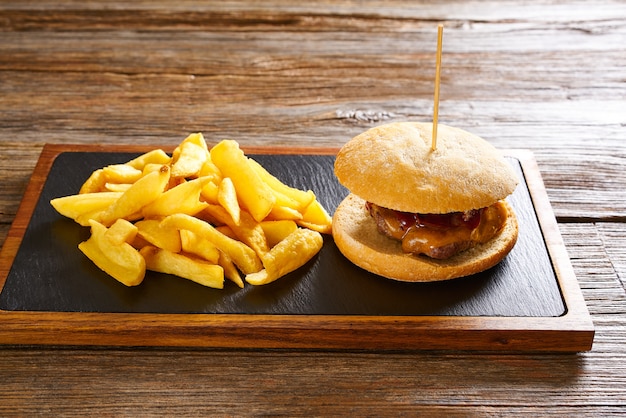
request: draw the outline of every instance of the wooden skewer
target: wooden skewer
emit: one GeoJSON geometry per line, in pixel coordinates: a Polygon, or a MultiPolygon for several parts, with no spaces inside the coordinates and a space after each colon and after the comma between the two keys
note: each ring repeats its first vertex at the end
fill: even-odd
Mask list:
{"type": "Polygon", "coordinates": [[[436,66],[435,88],[434,99],[434,108],[432,129],[431,150],[434,151],[436,150],[437,142],[437,130],[438,118],[439,96],[440,77],[441,63],[442,47],[443,25],[439,23],[438,28],[438,41],[437,45],[436,66]]]}

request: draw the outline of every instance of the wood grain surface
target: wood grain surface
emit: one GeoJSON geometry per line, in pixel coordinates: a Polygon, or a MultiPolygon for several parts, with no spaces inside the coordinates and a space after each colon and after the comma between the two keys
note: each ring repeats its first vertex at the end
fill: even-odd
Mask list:
{"type": "Polygon", "coordinates": [[[0,5],[0,243],[4,243],[44,143],[175,145],[190,132],[202,131],[209,140],[232,138],[247,146],[294,146],[337,147],[365,129],[389,121],[431,119],[437,23],[444,23],[439,122],[470,130],[501,148],[528,148],[534,153],[569,256],[596,330],[593,350],[579,354],[506,354],[454,352],[406,352],[287,350],[222,350],[8,346],[0,347],[0,416],[63,415],[200,415],[533,416],[623,416],[626,412],[626,169],[626,3],[616,0],[468,1],[323,1],[308,4],[289,0],[204,2],[192,1],[1,1],[0,5]]]}

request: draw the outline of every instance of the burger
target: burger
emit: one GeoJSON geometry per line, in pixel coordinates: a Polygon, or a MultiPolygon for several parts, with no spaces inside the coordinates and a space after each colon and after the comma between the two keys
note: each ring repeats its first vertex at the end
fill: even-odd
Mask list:
{"type": "Polygon", "coordinates": [[[350,192],[333,214],[332,233],[337,247],[344,256],[359,267],[386,278],[411,282],[441,281],[470,275],[489,269],[504,259],[514,246],[518,236],[518,222],[513,209],[505,199],[513,192],[519,181],[511,166],[493,146],[483,139],[463,130],[439,124],[436,145],[433,150],[432,123],[401,122],[382,125],[363,132],[346,143],[339,152],[334,163],[334,171],[338,181],[350,192]]]}

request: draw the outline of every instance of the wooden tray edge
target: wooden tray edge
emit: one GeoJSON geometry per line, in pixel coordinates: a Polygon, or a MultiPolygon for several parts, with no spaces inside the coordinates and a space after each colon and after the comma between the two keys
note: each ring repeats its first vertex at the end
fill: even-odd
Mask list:
{"type": "MultiPolygon", "coordinates": [[[[552,318],[468,317],[425,316],[421,317],[320,316],[302,315],[295,316],[269,315],[202,315],[84,313],[0,311],[0,344],[107,346],[164,346],[266,348],[402,350],[445,350],[575,352],[592,350],[594,328],[564,245],[533,154],[526,150],[501,150],[506,155],[520,160],[539,220],[555,269],[567,311],[563,316],[552,318]]],[[[45,144],[0,254],[0,290],[4,284],[54,159],[62,152],[75,151],[112,152],[110,145],[67,145],[45,144]]],[[[310,148],[244,147],[245,153],[274,154],[336,154],[337,148],[310,148]]],[[[143,152],[156,147],[128,145],[115,147],[115,152],[143,152]]]]}

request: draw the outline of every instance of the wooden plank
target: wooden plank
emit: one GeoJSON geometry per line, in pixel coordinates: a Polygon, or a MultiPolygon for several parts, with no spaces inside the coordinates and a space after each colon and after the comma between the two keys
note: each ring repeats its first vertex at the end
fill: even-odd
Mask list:
{"type": "MultiPolygon", "coordinates": [[[[106,12],[114,18],[107,20],[102,18],[103,2],[70,0],[65,2],[9,1],[3,3],[3,10],[19,18],[5,23],[7,27],[17,30],[25,30],[58,22],[61,27],[90,25],[111,29],[121,26],[125,28],[129,27],[177,29],[195,27],[214,29],[207,21],[225,22],[229,25],[237,24],[246,27],[262,27],[264,23],[285,24],[320,30],[327,28],[314,20],[324,16],[344,16],[353,19],[349,27],[397,27],[397,21],[418,21],[447,20],[458,25],[467,21],[481,24],[492,22],[524,22],[543,23],[548,15],[553,23],[570,24],[582,15],[589,21],[609,21],[624,14],[624,4],[618,1],[597,1],[591,9],[582,2],[545,1],[535,4],[504,3],[496,1],[481,2],[482,8],[471,2],[456,1],[441,3],[419,1],[408,3],[401,1],[365,1],[356,9],[349,3],[333,1],[322,1],[312,5],[304,3],[295,5],[288,2],[278,0],[259,3],[253,9],[246,1],[232,1],[221,3],[208,3],[200,1],[182,1],[175,4],[165,1],[135,1],[130,8],[127,3],[116,1],[104,3],[108,6],[106,12]],[[277,14],[293,17],[290,19],[276,19],[277,14]],[[160,22],[161,26],[149,25],[152,21],[160,22]]],[[[328,30],[347,29],[341,26],[331,26],[328,30]]]]}
{"type": "Polygon", "coordinates": [[[602,391],[620,399],[619,391],[612,390],[610,383],[625,373],[620,355],[613,361],[612,356],[625,351],[623,342],[626,337],[626,294],[616,265],[607,252],[611,244],[606,238],[608,233],[622,243],[624,235],[620,238],[618,230],[624,232],[622,228],[615,224],[590,224],[572,223],[559,225],[576,273],[596,330],[593,352],[581,359],[590,368],[581,383],[595,386],[593,375],[598,376],[598,387],[588,388],[594,398],[602,391]]]}
{"type": "MultiPolygon", "coordinates": [[[[621,220],[626,211],[625,174],[621,167],[625,152],[623,98],[626,93],[620,70],[626,66],[622,51],[624,3],[604,0],[591,8],[559,2],[520,7],[493,2],[482,8],[421,2],[415,5],[373,2],[361,5],[357,13],[342,3],[326,3],[323,8],[267,3],[251,9],[239,1],[217,5],[183,1],[173,9],[164,2],[134,4],[131,10],[120,4],[103,9],[99,2],[57,4],[25,2],[3,2],[1,25],[3,32],[3,58],[0,62],[0,110],[7,122],[0,127],[1,138],[19,138],[22,143],[60,142],[173,143],[190,131],[201,131],[216,138],[232,137],[243,143],[336,146],[373,125],[398,120],[428,120],[432,114],[433,21],[445,15],[446,21],[440,121],[470,130],[502,148],[522,147],[534,150],[558,219],[621,220]],[[590,163],[589,154],[597,155],[602,163],[590,163]],[[557,25],[546,27],[545,16],[557,25]],[[584,19],[567,20],[583,12],[584,19]],[[286,27],[293,36],[282,36],[286,27]]],[[[0,212],[8,223],[16,205],[0,212]]],[[[27,178],[20,179],[23,190],[27,178]]]]}
{"type": "Polygon", "coordinates": [[[114,415],[154,414],[175,414],[187,408],[208,415],[221,413],[226,409],[232,414],[342,415],[348,409],[360,416],[375,410],[379,416],[389,414],[464,416],[471,415],[520,416],[603,416],[620,415],[623,409],[626,368],[624,337],[625,317],[616,309],[625,305],[623,299],[615,300],[612,311],[607,311],[604,298],[614,299],[621,291],[597,229],[594,224],[561,224],[560,228],[597,329],[592,352],[573,355],[531,355],[471,353],[325,352],[301,350],[176,350],[144,349],[26,348],[4,347],[0,352],[0,398],[14,401],[0,404],[0,414],[9,415],[19,408],[21,414],[82,414],[104,410],[114,415]]]}
{"type": "Polygon", "coordinates": [[[620,411],[624,357],[552,355],[537,356],[456,354],[344,353],[232,351],[95,350],[9,350],[0,351],[0,360],[13,365],[10,369],[0,370],[0,377],[4,378],[0,394],[9,395],[20,402],[25,413],[45,410],[53,415],[57,410],[64,413],[92,411],[100,406],[115,415],[151,414],[168,415],[184,408],[208,413],[227,408],[232,415],[288,415],[311,414],[323,416],[342,415],[347,410],[365,416],[373,407],[381,415],[401,411],[411,415],[432,412],[473,415],[522,416],[562,415],[571,412],[575,416],[620,411]],[[41,373],[36,380],[32,378],[33,369],[41,373]]]}
{"type": "MultiPolygon", "coordinates": [[[[622,223],[602,223],[597,225],[598,232],[605,250],[611,261],[612,266],[615,270],[623,288],[626,288],[626,225],[622,223]]],[[[621,306],[626,306],[626,299],[621,306]]]]}

